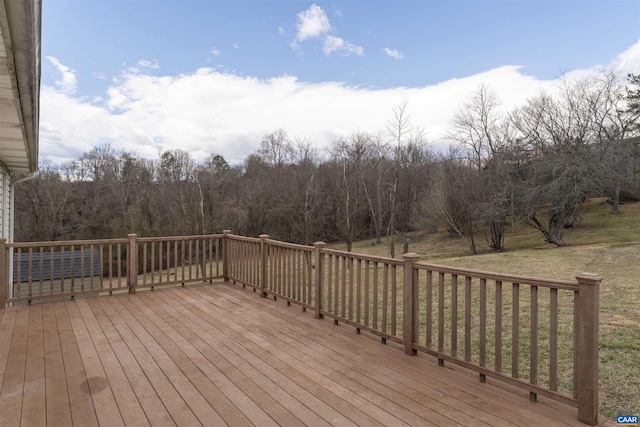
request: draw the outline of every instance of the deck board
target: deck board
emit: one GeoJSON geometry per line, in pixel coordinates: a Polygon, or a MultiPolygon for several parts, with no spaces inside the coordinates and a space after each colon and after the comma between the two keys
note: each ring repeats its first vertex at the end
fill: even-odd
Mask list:
{"type": "Polygon", "coordinates": [[[20,307],[17,310],[13,327],[13,333],[7,337],[10,341],[6,367],[2,385],[0,388],[0,420],[7,425],[19,425],[21,416],[23,401],[28,339],[29,308],[20,307]]]}
{"type": "Polygon", "coordinates": [[[24,387],[22,399],[21,424],[26,425],[44,425],[46,416],[46,407],[45,392],[44,345],[42,314],[42,306],[35,306],[30,309],[29,328],[27,340],[27,355],[25,368],[24,387]]]}
{"type": "Polygon", "coordinates": [[[237,285],[220,284],[186,287],[16,307],[0,310],[0,425],[68,425],[187,426],[198,425],[269,426],[384,425],[555,426],[578,425],[575,409],[541,397],[538,403],[529,402],[527,393],[501,383],[480,384],[476,374],[459,367],[438,367],[435,359],[427,355],[407,356],[397,344],[382,345],[379,338],[364,333],[358,336],[353,327],[313,318],[312,313],[258,295],[237,285]]]}
{"type": "Polygon", "coordinates": [[[84,369],[86,375],[86,379],[79,387],[83,393],[90,395],[95,409],[96,416],[100,425],[113,426],[123,426],[124,422],[121,415],[112,389],[113,385],[109,383],[100,358],[92,340],[90,333],[81,314],[78,301],[69,301],[65,303],[84,369]]]}
{"type": "Polygon", "coordinates": [[[56,317],[56,327],[59,335],[66,379],[70,410],[73,424],[92,427],[98,425],[96,413],[90,394],[83,391],[82,386],[86,383],[87,378],[82,359],[74,333],[65,303],[61,302],[53,303],[56,317]]]}
{"type": "Polygon", "coordinates": [[[53,425],[72,425],[72,420],[63,358],[62,347],[56,324],[56,318],[54,304],[46,304],[42,306],[42,319],[44,331],[44,360],[46,396],[46,424],[53,425]]]}

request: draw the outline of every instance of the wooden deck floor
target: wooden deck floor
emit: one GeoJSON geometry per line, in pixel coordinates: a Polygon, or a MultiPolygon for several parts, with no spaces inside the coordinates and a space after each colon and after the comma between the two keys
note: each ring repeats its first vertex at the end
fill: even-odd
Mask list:
{"type": "Polygon", "coordinates": [[[424,355],[408,357],[397,346],[382,345],[378,339],[364,334],[358,336],[352,326],[335,326],[331,320],[318,320],[299,308],[277,301],[259,298],[255,293],[231,284],[217,284],[8,308],[0,311],[0,426],[14,426],[171,425],[296,426],[300,425],[423,426],[583,425],[576,421],[577,410],[542,398],[538,403],[528,402],[528,393],[499,384],[479,384],[476,375],[466,370],[438,367],[434,359],[424,355]]]}

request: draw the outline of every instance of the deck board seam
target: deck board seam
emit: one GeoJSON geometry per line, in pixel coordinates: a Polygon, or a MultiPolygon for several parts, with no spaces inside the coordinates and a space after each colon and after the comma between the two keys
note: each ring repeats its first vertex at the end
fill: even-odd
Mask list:
{"type": "MultiPolygon", "coordinates": [[[[259,372],[256,367],[252,367],[252,362],[245,357],[248,353],[252,357],[256,358],[264,364],[265,369],[271,368],[267,363],[258,356],[246,351],[247,349],[239,343],[230,344],[228,340],[222,341],[218,338],[211,335],[211,337],[217,343],[221,346],[224,346],[228,351],[233,353],[237,356],[242,358],[243,362],[249,366],[250,368],[259,372]]],[[[322,419],[328,421],[306,404],[298,399],[295,395],[283,388],[281,384],[279,384],[273,379],[269,378],[268,380],[273,384],[278,387],[291,398],[297,401],[311,412],[322,419]]],[[[277,370],[274,370],[275,373],[292,385],[309,394],[312,399],[314,396],[298,384],[297,384],[277,370]]],[[[210,335],[206,330],[201,330],[202,335],[210,335]]],[[[191,320],[191,324],[196,324],[196,320],[191,320]]],[[[211,345],[208,341],[204,341],[209,345],[211,345]]],[[[191,316],[197,316],[192,313],[191,316]]]]}
{"type": "MultiPolygon", "coordinates": [[[[90,335],[84,318],[76,301],[67,301],[65,304],[70,317],[73,331],[83,363],[84,370],[87,377],[87,388],[91,391],[89,380],[94,377],[88,375],[93,373],[102,375],[94,375],[98,377],[108,378],[97,350],[90,335]],[[94,359],[98,359],[90,363],[84,363],[94,359]],[[82,341],[85,345],[83,346],[79,345],[82,341]],[[77,313],[72,314],[69,309],[77,313]],[[75,324],[73,319],[75,317],[75,324]]],[[[106,422],[109,424],[115,423],[124,425],[124,421],[116,400],[111,384],[108,382],[106,388],[98,393],[91,392],[90,394],[93,401],[98,421],[101,425],[106,422]],[[98,403],[103,403],[108,407],[115,406],[119,418],[120,424],[113,416],[111,407],[101,418],[101,412],[98,403]],[[108,389],[110,396],[104,394],[108,389]]]]}
{"type": "MultiPolygon", "coordinates": [[[[175,336],[170,335],[168,332],[169,328],[173,329],[175,334],[182,335],[163,320],[163,325],[162,332],[166,337],[166,339],[171,341],[176,348],[178,348],[182,351],[184,355],[197,370],[196,375],[206,379],[221,395],[226,396],[225,392],[207,376],[205,372],[191,360],[190,356],[186,354],[185,350],[175,340],[175,336]]],[[[271,418],[265,411],[261,408],[248,396],[227,376],[216,367],[212,367],[217,370],[221,377],[225,378],[226,387],[230,387],[244,396],[243,400],[251,405],[255,410],[256,408],[271,418]]],[[[145,314],[152,323],[159,323],[152,317],[156,317],[161,318],[152,308],[148,308],[152,313],[145,310],[145,314]]],[[[140,304],[139,308],[152,306],[148,303],[144,304],[143,299],[149,297],[141,295],[139,299],[140,304]]],[[[191,375],[183,371],[187,378],[191,379],[191,375]]],[[[235,405],[237,410],[242,414],[243,410],[235,405]]],[[[233,404],[233,399],[228,400],[233,404]]]]}
{"type": "Polygon", "coordinates": [[[117,316],[117,312],[112,303],[117,300],[110,298],[98,298],[99,302],[102,309],[109,320],[110,325],[113,329],[112,334],[120,338],[122,342],[118,347],[114,349],[126,375],[136,395],[141,402],[142,409],[147,414],[147,418],[152,425],[165,424],[165,420],[162,414],[166,414],[174,425],[177,425],[175,420],[155,389],[152,381],[136,356],[134,350],[128,343],[126,332],[127,330],[132,334],[121,316],[117,316]],[[162,411],[158,408],[150,407],[146,407],[156,402],[164,410],[162,411]],[[156,418],[155,421],[151,417],[156,418]]]}
{"type": "MultiPolygon", "coordinates": [[[[178,368],[162,346],[149,332],[146,326],[142,324],[130,308],[128,303],[124,302],[131,298],[136,298],[136,296],[125,296],[119,299],[120,305],[120,309],[115,309],[122,315],[126,315],[129,319],[134,319],[137,321],[131,324],[131,330],[137,340],[144,350],[144,354],[139,355],[143,357],[147,355],[161,374],[154,386],[156,393],[160,394],[158,387],[164,383],[161,378],[165,379],[169,386],[167,389],[174,397],[170,398],[166,396],[160,399],[167,405],[165,398],[170,399],[171,403],[176,403],[172,400],[176,398],[181,401],[186,409],[179,412],[186,417],[202,425],[202,423],[187,400],[185,394],[192,392],[187,384],[181,382],[182,371],[178,368]]],[[[177,421],[178,424],[182,423],[177,421]]]]}
{"type": "MultiPolygon", "coordinates": [[[[566,425],[567,417],[557,414],[555,408],[540,404],[543,402],[537,402],[533,410],[539,413],[539,417],[548,419],[552,422],[557,422],[566,425]],[[552,409],[552,414],[548,414],[548,409],[552,409]],[[559,415],[561,417],[556,419],[555,415],[559,415]]],[[[246,292],[239,287],[235,287],[232,285],[217,285],[229,292],[237,293],[237,295],[242,295],[243,298],[250,299],[254,297],[253,293],[246,292]]],[[[268,307],[267,311],[276,315],[286,310],[279,310],[278,308],[274,308],[273,301],[258,298],[260,304],[262,304],[268,307]]],[[[306,324],[314,325],[315,328],[320,329],[320,322],[310,316],[303,316],[299,318],[304,320],[306,324]]],[[[484,385],[474,384],[479,393],[492,393],[496,390],[487,389],[484,385]],[[477,387],[483,387],[481,389],[477,387]]],[[[295,322],[285,321],[282,326],[293,328],[299,327],[295,322]]],[[[413,363],[413,365],[416,370],[421,367],[415,365],[415,363],[422,358],[411,358],[410,363],[413,363]]],[[[514,402],[517,406],[517,398],[519,401],[519,396],[514,396],[514,402]]],[[[199,289],[205,289],[201,292],[207,292],[212,291],[202,287],[199,289]]],[[[450,382],[444,382],[443,386],[450,386],[450,382]]],[[[344,351],[341,346],[337,346],[340,351],[344,351]]],[[[460,375],[461,373],[459,369],[454,370],[460,375]]],[[[519,409],[516,405],[511,407],[515,409],[519,409]]],[[[481,396],[474,396],[476,398],[481,398],[481,396]]],[[[549,402],[549,404],[555,404],[555,402],[549,402]]],[[[330,327],[329,330],[336,330],[330,327]]],[[[468,390],[461,390],[465,392],[468,390]]],[[[488,413],[495,415],[490,412],[488,413]]]]}
{"type": "Polygon", "coordinates": [[[159,392],[159,387],[164,384],[168,384],[168,389],[173,391],[168,400],[175,403],[176,398],[186,404],[169,379],[159,366],[151,354],[131,327],[131,318],[125,318],[130,321],[126,323],[122,310],[129,314],[125,308],[120,308],[120,312],[114,303],[118,300],[114,297],[105,298],[109,303],[114,313],[114,317],[111,320],[113,325],[122,339],[124,344],[144,377],[148,386],[153,391],[154,395],[168,414],[174,424],[178,424],[176,417],[180,415],[180,411],[174,412],[170,408],[163,397],[167,397],[165,393],[159,392]],[[151,376],[149,370],[153,370],[152,374],[158,371],[159,375],[155,376],[151,376]],[[124,323],[119,327],[113,322],[124,323]],[[142,363],[146,360],[151,363],[148,364],[142,363]]]}
{"type": "MultiPolygon", "coordinates": [[[[251,325],[239,326],[243,321],[239,316],[234,323],[230,323],[227,316],[217,317],[226,327],[236,332],[245,337],[251,336],[256,345],[274,354],[291,367],[308,376],[311,375],[326,389],[329,385],[324,373],[313,366],[308,366],[301,363],[298,358],[293,357],[279,346],[273,344],[252,330],[251,325]],[[289,359],[289,361],[284,360],[289,359]]],[[[367,413],[373,415],[369,411],[376,413],[375,418],[371,418],[376,422],[381,421],[378,417],[389,417],[389,425],[398,424],[402,424],[401,420],[394,415],[379,407],[352,390],[341,384],[332,385],[332,393],[341,395],[344,400],[348,399],[368,407],[367,413]]],[[[193,299],[190,301],[196,305],[202,305],[200,301],[193,299]]],[[[232,312],[232,314],[241,314],[232,312]]]]}
{"type": "MultiPolygon", "coordinates": [[[[323,362],[323,360],[330,360],[331,358],[329,354],[325,355],[328,357],[318,359],[317,355],[313,352],[303,350],[307,355],[307,356],[316,360],[316,365],[323,364],[333,371],[332,375],[337,375],[344,377],[341,381],[353,381],[354,383],[352,387],[364,389],[364,393],[371,396],[370,393],[375,394],[372,396],[375,400],[376,396],[388,399],[388,398],[381,394],[382,392],[366,386],[359,379],[347,377],[342,371],[345,370],[333,363],[323,362]]],[[[421,406],[423,410],[433,411],[444,418],[436,422],[440,424],[445,423],[452,425],[461,422],[450,418],[447,414],[437,410],[432,406],[425,406],[424,403],[416,399],[412,399],[412,401],[421,406]]],[[[282,346],[285,348],[289,348],[296,347],[295,342],[299,343],[302,350],[309,345],[313,345],[313,340],[309,340],[312,342],[303,341],[298,338],[304,335],[302,334],[290,333],[292,334],[287,334],[289,340],[283,342],[288,345],[282,346]],[[295,341],[292,346],[291,340],[295,341]]],[[[416,392],[419,392],[423,398],[431,401],[435,406],[439,406],[441,403],[431,398],[427,395],[420,391],[416,390],[416,392]]],[[[274,323],[274,327],[264,327],[265,332],[269,333],[270,330],[276,329],[282,333],[283,331],[280,324],[274,323]]],[[[403,411],[409,412],[417,416],[424,417],[408,407],[394,403],[402,408],[403,411]]],[[[388,385],[377,381],[379,386],[389,390],[392,392],[396,392],[396,390],[392,390],[388,385]]],[[[266,322],[273,323],[273,319],[269,318],[266,322]]],[[[367,398],[371,403],[376,404],[371,398],[367,398]]],[[[448,411],[455,410],[456,409],[448,407],[448,411]]],[[[352,363],[357,364],[357,361],[353,360],[352,363]]],[[[321,349],[320,352],[327,353],[321,349]]],[[[358,391],[353,391],[361,395],[358,391]]],[[[332,353],[338,354],[336,351],[332,353]]]]}
{"type": "MultiPolygon", "coordinates": [[[[215,353],[218,354],[216,358],[225,363],[231,368],[233,373],[237,372],[237,374],[241,375],[250,383],[261,390],[265,393],[269,393],[266,389],[241,371],[234,363],[222,354],[214,347],[209,344],[199,335],[205,332],[203,331],[196,335],[190,327],[191,334],[195,335],[194,340],[200,340],[208,349],[204,349],[191,343],[196,351],[212,365],[217,366],[212,359],[207,354],[215,353]]],[[[158,309],[163,311],[166,316],[170,316],[173,321],[166,323],[171,323],[171,326],[185,339],[190,342],[193,341],[191,337],[186,336],[184,331],[179,330],[176,328],[186,328],[186,325],[180,325],[180,319],[169,312],[168,307],[172,308],[173,304],[163,304],[162,306],[158,306],[158,309]]],[[[232,382],[236,383],[236,380],[230,376],[230,373],[220,370],[221,374],[226,376],[232,382]]],[[[281,403],[272,399],[275,405],[285,410],[281,403]]],[[[181,313],[183,319],[190,315],[188,310],[184,313],[181,313]]],[[[242,391],[246,394],[240,384],[236,384],[242,391]]],[[[279,421],[274,418],[274,421],[279,423],[285,420],[279,421]]],[[[262,409],[269,414],[269,409],[262,409]]],[[[270,380],[271,385],[278,386],[270,380]]],[[[248,397],[253,399],[249,394],[248,397]]],[[[159,312],[158,315],[163,316],[159,312]]],[[[189,325],[193,327],[197,325],[189,325]]],[[[290,423],[285,421],[288,425],[290,423]]],[[[302,422],[299,418],[298,421],[302,422]]]]}
{"type": "MultiPolygon", "coordinates": [[[[226,332],[224,332],[230,340],[234,341],[245,348],[249,351],[257,352],[260,354],[264,354],[269,355],[269,362],[277,363],[276,361],[280,363],[284,366],[290,366],[278,357],[274,355],[267,349],[262,348],[258,344],[243,337],[243,342],[239,342],[237,337],[243,335],[236,332],[233,336],[226,332]],[[252,344],[248,345],[247,340],[252,344]]],[[[355,411],[360,414],[359,419],[366,416],[366,421],[362,420],[359,423],[377,424],[377,421],[347,402],[342,399],[339,399],[332,404],[343,408],[348,405],[349,414],[352,418],[356,415],[355,411]]],[[[316,379],[309,377],[304,371],[296,370],[300,375],[306,379],[308,386],[315,386],[319,387],[320,391],[324,391],[325,398],[331,398],[335,397],[334,393],[329,389],[318,383],[316,379]]],[[[191,306],[202,312],[208,316],[208,312],[201,310],[192,302],[191,306]]],[[[220,319],[216,318],[216,322],[223,324],[220,319]]],[[[226,325],[224,325],[227,330],[233,330],[226,325]]],[[[357,424],[359,422],[352,419],[351,421],[355,422],[357,424]]],[[[336,408],[340,412],[344,415],[344,412],[336,408]]]]}

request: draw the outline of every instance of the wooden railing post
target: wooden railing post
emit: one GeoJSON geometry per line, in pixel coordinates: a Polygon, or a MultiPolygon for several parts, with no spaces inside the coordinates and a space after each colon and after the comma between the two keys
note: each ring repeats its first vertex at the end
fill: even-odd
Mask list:
{"type": "Polygon", "coordinates": [[[231,230],[223,230],[223,280],[227,283],[229,280],[229,235],[231,234],[231,230]]]}
{"type": "Polygon", "coordinates": [[[261,276],[260,280],[261,290],[261,297],[267,297],[266,289],[267,281],[267,246],[266,241],[269,237],[268,233],[259,235],[261,247],[261,276]]]}
{"type": "Polygon", "coordinates": [[[598,346],[599,334],[599,286],[603,278],[597,274],[587,273],[582,273],[576,276],[579,285],[578,298],[578,350],[578,360],[573,362],[578,364],[578,420],[590,425],[596,425],[598,421],[598,370],[599,350],[598,346]]]}
{"type": "Polygon", "coordinates": [[[137,234],[133,233],[128,235],[129,241],[128,249],[127,272],[127,282],[129,289],[129,293],[132,294],[136,293],[138,274],[138,257],[137,238],[137,234]]]}
{"type": "Polygon", "coordinates": [[[416,313],[418,306],[418,284],[413,271],[413,265],[419,258],[418,254],[412,253],[403,254],[404,262],[404,285],[403,324],[403,334],[405,353],[409,355],[414,355],[417,353],[413,346],[418,331],[414,330],[414,326],[416,318],[416,313]]]}
{"type": "Polygon", "coordinates": [[[326,243],[320,241],[314,243],[315,251],[315,256],[316,260],[315,265],[316,269],[315,284],[315,318],[320,319],[324,318],[321,312],[322,308],[323,291],[322,289],[324,269],[323,265],[324,255],[321,249],[326,246],[326,243]]]}
{"type": "Polygon", "coordinates": [[[8,264],[11,260],[9,258],[9,251],[6,246],[7,242],[7,238],[0,238],[0,304],[0,310],[5,308],[8,294],[8,285],[10,282],[8,264]]]}

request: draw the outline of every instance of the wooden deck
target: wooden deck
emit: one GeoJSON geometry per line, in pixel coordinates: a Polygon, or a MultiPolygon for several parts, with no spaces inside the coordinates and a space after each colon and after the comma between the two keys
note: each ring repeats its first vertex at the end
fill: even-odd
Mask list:
{"type": "Polygon", "coordinates": [[[223,283],[92,298],[0,309],[0,426],[175,425],[292,426],[303,425],[420,426],[435,425],[492,426],[521,425],[540,426],[579,425],[576,409],[542,398],[536,403],[529,402],[527,392],[498,383],[480,384],[476,374],[460,368],[438,367],[436,360],[426,355],[406,356],[397,345],[382,345],[377,337],[355,333],[355,328],[318,319],[296,307],[261,297],[242,286],[223,283]]]}

